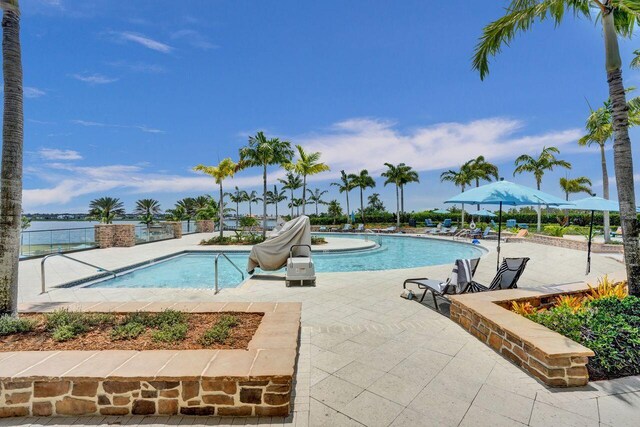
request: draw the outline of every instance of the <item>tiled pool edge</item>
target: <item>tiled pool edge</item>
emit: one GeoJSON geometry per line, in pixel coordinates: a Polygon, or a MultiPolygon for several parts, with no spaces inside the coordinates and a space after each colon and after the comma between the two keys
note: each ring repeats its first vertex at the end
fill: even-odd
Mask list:
{"type": "Polygon", "coordinates": [[[301,303],[93,303],[63,304],[21,306],[23,312],[48,311],[58,308],[102,312],[161,311],[169,306],[189,312],[260,312],[265,314],[247,350],[82,351],[0,352],[0,418],[15,416],[98,415],[176,415],[261,416],[287,416],[291,410],[291,395],[300,331],[301,303]]]}

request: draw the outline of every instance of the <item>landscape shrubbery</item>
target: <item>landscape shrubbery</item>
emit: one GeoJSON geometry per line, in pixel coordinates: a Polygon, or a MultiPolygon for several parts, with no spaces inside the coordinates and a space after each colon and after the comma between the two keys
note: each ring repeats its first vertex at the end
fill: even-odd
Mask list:
{"type": "Polygon", "coordinates": [[[640,298],[627,295],[625,283],[614,284],[605,277],[596,288],[591,288],[587,296],[568,295],[557,298],[554,305],[547,309],[534,308],[529,302],[520,303],[513,302],[512,310],[593,350],[596,356],[590,358],[587,367],[592,380],[612,378],[640,374],[640,298]]]}

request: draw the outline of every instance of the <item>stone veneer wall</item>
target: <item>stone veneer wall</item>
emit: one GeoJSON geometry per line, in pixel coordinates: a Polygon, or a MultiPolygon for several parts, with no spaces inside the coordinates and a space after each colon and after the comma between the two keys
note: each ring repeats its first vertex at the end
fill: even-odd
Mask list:
{"type": "Polygon", "coordinates": [[[125,415],[177,415],[258,416],[286,416],[290,413],[291,378],[276,378],[246,381],[247,380],[224,377],[222,378],[208,378],[197,381],[187,381],[179,379],[172,381],[117,381],[111,380],[95,381],[79,380],[46,381],[30,380],[21,378],[18,382],[0,382],[0,417],[33,416],[125,415]]]}
{"type": "MultiPolygon", "coordinates": [[[[571,249],[587,251],[588,245],[587,241],[583,241],[570,239],[566,239],[559,237],[549,236],[537,234],[534,234],[525,240],[530,242],[571,249]]],[[[592,242],[592,252],[597,253],[623,253],[623,245],[606,244],[596,242],[592,242]]]]}
{"type": "Polygon", "coordinates": [[[182,229],[182,224],[181,222],[173,221],[169,221],[164,223],[167,226],[172,230],[174,238],[179,239],[181,238],[183,234],[182,229]]]}
{"type": "MultiPolygon", "coordinates": [[[[534,340],[526,340],[516,334],[506,331],[504,327],[508,326],[508,316],[503,327],[492,321],[468,307],[460,301],[453,299],[450,310],[450,317],[477,338],[508,359],[518,366],[530,373],[551,387],[564,387],[583,386],[588,383],[589,377],[586,365],[588,361],[586,354],[593,356],[593,352],[575,352],[566,347],[565,352],[550,354],[537,347],[534,340]]],[[[506,314],[517,316],[531,323],[531,327],[536,327],[535,323],[505,309],[506,314]]],[[[557,334],[564,344],[567,339],[557,334]]],[[[578,344],[574,343],[578,348],[585,348],[578,344]]],[[[551,334],[556,334],[549,330],[551,334]]]]}
{"type": "Polygon", "coordinates": [[[197,220],[196,223],[196,232],[199,233],[211,233],[215,231],[215,222],[212,220],[197,220]]]}
{"type": "Polygon", "coordinates": [[[95,234],[95,240],[99,248],[122,247],[130,247],[135,246],[136,241],[135,232],[135,224],[98,224],[94,226],[95,234]]]}

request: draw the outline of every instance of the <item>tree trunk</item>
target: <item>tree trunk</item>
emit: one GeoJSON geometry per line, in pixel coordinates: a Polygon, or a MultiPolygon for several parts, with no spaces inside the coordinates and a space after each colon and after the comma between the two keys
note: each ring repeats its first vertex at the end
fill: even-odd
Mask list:
{"type": "Polygon", "coordinates": [[[399,190],[399,186],[400,185],[396,184],[396,200],[397,208],[396,212],[397,214],[397,218],[396,222],[398,229],[400,226],[400,205],[399,190]]]}
{"type": "Polygon", "coordinates": [[[305,214],[306,208],[305,210],[306,204],[306,175],[303,175],[303,186],[302,205],[302,215],[306,215],[305,214]]]}
{"type": "Polygon", "coordinates": [[[349,192],[347,189],[346,194],[347,214],[347,223],[351,223],[350,211],[349,198],[349,192]]]}
{"type": "Polygon", "coordinates": [[[19,13],[17,9],[19,2],[15,1],[16,10],[6,9],[2,20],[3,34],[2,47],[4,90],[3,134],[0,185],[0,314],[10,314],[17,317],[19,244],[22,204],[23,136],[23,95],[19,13]]]}
{"type": "Polygon", "coordinates": [[[363,224],[365,223],[364,203],[363,200],[363,189],[364,188],[360,187],[360,193],[361,209],[361,213],[363,224]]]}
{"type": "Polygon", "coordinates": [[[294,188],[290,189],[291,193],[291,219],[295,218],[294,217],[294,193],[293,189],[294,188]]]}
{"type": "Polygon", "coordinates": [[[267,210],[267,200],[266,195],[267,197],[267,166],[265,163],[263,171],[263,217],[262,234],[263,238],[266,238],[267,210]]]}
{"type": "MultiPolygon", "coordinates": [[[[605,152],[605,148],[604,143],[600,145],[601,160],[603,181],[603,198],[609,200],[609,183],[607,165],[606,157],[605,152]]],[[[610,243],[611,239],[610,224],[610,216],[608,211],[603,212],[604,234],[604,239],[605,243],[610,243]]]]}
{"type": "Polygon", "coordinates": [[[400,198],[401,202],[400,206],[401,212],[403,215],[405,211],[404,208],[404,185],[401,185],[400,188],[400,198]]]}
{"type": "Polygon", "coordinates": [[[224,205],[223,200],[224,195],[222,182],[218,185],[220,185],[220,190],[219,211],[219,228],[220,230],[219,235],[221,240],[223,237],[223,226],[224,218],[223,220],[224,215],[223,208],[224,205]]]}
{"type": "MultiPolygon", "coordinates": [[[[476,188],[480,187],[479,186],[479,178],[476,178],[476,188]]],[[[478,204],[477,207],[477,211],[480,211],[480,204],[478,204]]]]}
{"type": "Polygon", "coordinates": [[[315,205],[315,212],[317,218],[319,214],[318,213],[318,203],[316,200],[315,205]]]}
{"type": "MultiPolygon", "coordinates": [[[[640,244],[635,198],[633,166],[631,143],[628,132],[628,110],[622,78],[621,62],[613,18],[613,12],[604,13],[602,19],[604,33],[607,77],[612,108],[612,120],[614,135],[614,165],[620,209],[620,216],[623,235],[624,254],[628,280],[628,288],[631,295],[640,296],[640,244]]],[[[610,0],[605,4],[610,5],[610,0]]]]}
{"type": "Polygon", "coordinates": [[[276,222],[278,218],[278,203],[276,200],[275,205],[275,212],[276,222]]]}
{"type": "MultiPolygon", "coordinates": [[[[537,211],[537,232],[541,232],[541,213],[542,207],[539,203],[536,207],[537,211]]],[[[537,180],[536,182],[537,186],[537,190],[541,191],[541,181],[537,180]]]]}
{"type": "MultiPolygon", "coordinates": [[[[461,224],[460,228],[464,228],[465,216],[465,209],[464,211],[465,206],[464,203],[462,203],[461,208],[461,224]]],[[[462,192],[466,191],[465,190],[465,186],[463,184],[461,187],[462,192]]]]}

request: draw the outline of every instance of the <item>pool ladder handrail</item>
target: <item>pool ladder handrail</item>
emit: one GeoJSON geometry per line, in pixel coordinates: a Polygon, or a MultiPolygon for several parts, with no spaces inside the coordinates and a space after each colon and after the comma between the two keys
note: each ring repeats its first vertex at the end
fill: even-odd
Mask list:
{"type": "Polygon", "coordinates": [[[116,278],[117,274],[115,272],[99,266],[77,259],[61,253],[56,253],[54,254],[50,254],[44,257],[41,262],[41,294],[46,293],[46,284],[45,265],[45,261],[50,258],[58,256],[71,260],[90,267],[98,269],[100,271],[113,275],[113,278],[116,278]]]}
{"type": "Polygon", "coordinates": [[[241,274],[241,275],[243,282],[244,280],[244,274],[240,268],[223,252],[221,252],[216,255],[214,263],[215,285],[215,293],[216,295],[219,291],[218,284],[218,261],[221,255],[222,256],[241,274]]]}

